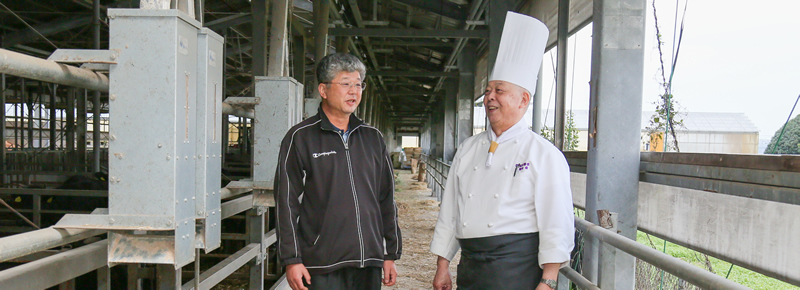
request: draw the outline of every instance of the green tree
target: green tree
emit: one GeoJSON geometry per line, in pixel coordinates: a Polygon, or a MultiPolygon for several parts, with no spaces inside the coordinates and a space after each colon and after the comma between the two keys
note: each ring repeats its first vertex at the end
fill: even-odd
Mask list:
{"type": "Polygon", "coordinates": [[[771,140],[764,153],[767,154],[800,154],[800,114],[786,123],[784,128],[782,127],[776,131],[771,140]]]}
{"type": "MultiPolygon", "coordinates": [[[[574,115],[572,111],[567,111],[565,122],[565,128],[564,132],[565,136],[564,141],[564,151],[576,151],[578,146],[579,140],[579,130],[575,126],[574,119],[574,115]]],[[[541,130],[540,135],[554,144],[554,129],[549,128],[545,125],[541,130]]]]}

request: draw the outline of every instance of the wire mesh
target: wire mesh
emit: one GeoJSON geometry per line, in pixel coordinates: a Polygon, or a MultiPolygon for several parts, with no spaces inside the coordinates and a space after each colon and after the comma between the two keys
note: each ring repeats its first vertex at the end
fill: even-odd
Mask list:
{"type": "MultiPolygon", "coordinates": [[[[635,285],[634,289],[680,290],[689,290],[702,289],[664,271],[653,265],[641,260],[636,259],[635,285]]],[[[583,275],[582,268],[582,261],[585,242],[584,237],[584,231],[576,229],[575,234],[575,245],[571,256],[570,267],[583,275]]],[[[583,218],[585,212],[576,208],[575,212],[578,217],[583,218]]],[[[581,289],[571,283],[569,289],[581,289]]]]}
{"type": "Polygon", "coordinates": [[[702,289],[693,285],[688,282],[662,270],[655,266],[638,259],[636,260],[635,289],[642,289],[687,290],[702,289]]]}

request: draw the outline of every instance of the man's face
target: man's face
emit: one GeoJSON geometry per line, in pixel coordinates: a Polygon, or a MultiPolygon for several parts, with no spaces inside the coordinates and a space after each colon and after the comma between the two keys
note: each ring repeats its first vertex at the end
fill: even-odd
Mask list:
{"type": "Polygon", "coordinates": [[[318,88],[321,96],[325,100],[323,103],[329,110],[331,114],[349,115],[355,112],[361,100],[362,92],[361,88],[354,85],[362,83],[360,74],[356,71],[352,72],[347,72],[343,71],[338,73],[332,81],[326,84],[319,84],[318,88]]]}
{"type": "Polygon", "coordinates": [[[504,132],[519,121],[525,113],[530,100],[530,95],[526,93],[521,87],[511,83],[499,80],[495,80],[488,83],[485,93],[484,100],[484,105],[488,119],[493,129],[504,132]]]}

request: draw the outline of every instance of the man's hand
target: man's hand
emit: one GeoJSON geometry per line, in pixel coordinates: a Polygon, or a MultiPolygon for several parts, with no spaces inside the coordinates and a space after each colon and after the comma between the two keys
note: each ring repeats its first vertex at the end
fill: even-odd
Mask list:
{"type": "Polygon", "coordinates": [[[451,275],[449,269],[449,261],[443,257],[439,256],[437,259],[437,269],[434,278],[433,282],[433,286],[434,290],[452,290],[452,284],[451,275]]]}
{"type": "MultiPolygon", "coordinates": [[[[543,269],[543,274],[542,279],[546,279],[557,280],[558,278],[558,272],[560,268],[561,263],[546,263],[542,265],[543,269]]],[[[545,284],[539,283],[536,288],[536,290],[555,290],[545,284]]]]}
{"type": "Polygon", "coordinates": [[[383,264],[383,269],[384,277],[382,281],[385,286],[393,286],[396,282],[398,274],[395,263],[393,260],[385,260],[383,264]]]}
{"type": "Polygon", "coordinates": [[[307,284],[311,284],[311,279],[310,275],[305,266],[301,263],[296,264],[291,264],[286,266],[286,278],[289,283],[289,286],[294,290],[309,290],[303,283],[304,278],[307,284]]]}

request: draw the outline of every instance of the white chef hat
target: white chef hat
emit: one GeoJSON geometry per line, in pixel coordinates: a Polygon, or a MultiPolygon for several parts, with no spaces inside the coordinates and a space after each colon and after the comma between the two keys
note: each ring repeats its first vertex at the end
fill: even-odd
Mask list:
{"type": "Polygon", "coordinates": [[[489,81],[501,80],[513,83],[526,89],[531,93],[535,92],[539,69],[541,65],[544,51],[549,34],[547,26],[539,20],[529,16],[509,11],[506,16],[497,57],[489,81]]]}

